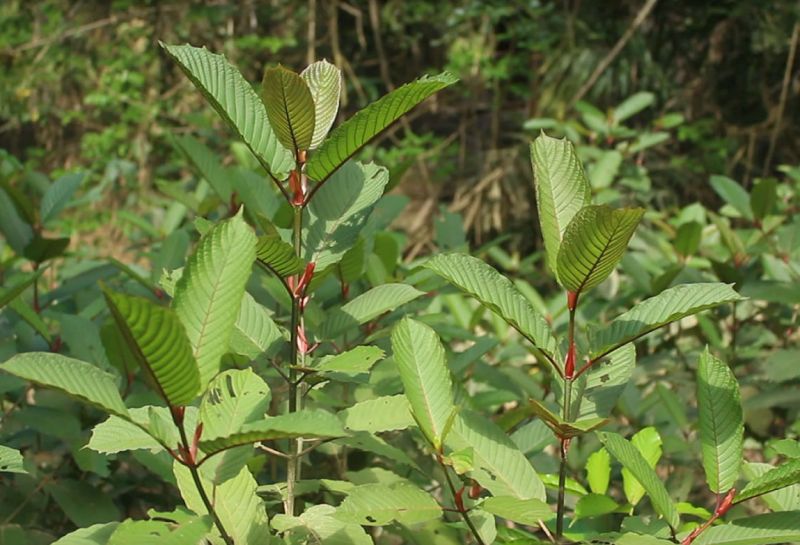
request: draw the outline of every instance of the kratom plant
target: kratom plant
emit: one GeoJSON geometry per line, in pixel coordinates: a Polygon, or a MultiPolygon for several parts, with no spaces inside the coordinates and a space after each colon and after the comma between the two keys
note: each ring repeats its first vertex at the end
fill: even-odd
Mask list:
{"type": "MultiPolygon", "coordinates": [[[[32,383],[58,389],[111,415],[95,427],[87,447],[109,456],[150,451],[150,468],[179,489],[185,505],[170,512],[149,511],[149,519],[88,525],[55,542],[59,545],[194,544],[254,545],[263,543],[367,545],[371,543],[538,543],[565,539],[595,543],[766,544],[800,540],[797,500],[774,495],[797,490],[800,457],[778,467],[751,463],[742,469],[743,431],[740,395],[732,370],[706,349],[696,370],[700,453],[710,495],[718,500],[711,512],[669,492],[657,467],[663,442],[655,427],[643,426],[629,439],[601,428],[618,422],[611,416],[634,372],[637,341],[659,328],[709,309],[742,300],[727,283],[686,284],[666,289],[605,324],[594,324],[585,336],[579,323],[599,312],[589,292],[604,282],[620,261],[645,211],[592,205],[588,181],[570,143],[540,135],[531,148],[546,263],[564,289],[568,322],[554,327],[513,282],[482,261],[464,254],[437,254],[397,284],[400,245],[385,228],[398,207],[382,195],[389,179],[386,169],[351,159],[364,145],[422,100],[455,82],[448,74],[422,79],[395,90],[329,132],[336,119],[342,82],[339,70],[322,60],[298,74],[280,66],[266,70],[259,95],[223,57],[191,46],[163,46],[246,147],[262,176],[223,166],[206,147],[190,137],[175,138],[175,144],[225,205],[224,220],[204,220],[201,206],[175,188],[159,185],[198,213],[193,226],[202,237],[183,268],[162,271],[159,288],[126,269],[126,285],[107,275],[101,292],[110,316],[102,338],[110,365],[104,367],[56,353],[30,352],[11,357],[0,369],[32,383]],[[536,362],[516,374],[531,398],[502,408],[493,418],[481,412],[470,391],[468,367],[498,343],[479,339],[470,348],[444,346],[439,337],[455,330],[471,341],[472,317],[455,328],[435,313],[437,305],[461,296],[442,289],[437,275],[478,301],[519,334],[536,362]],[[557,477],[537,468],[528,456],[534,443],[544,447],[540,430],[557,437],[557,477]],[[565,495],[583,489],[567,460],[577,449],[596,448],[586,462],[588,492],[571,508],[565,495]],[[720,522],[742,513],[735,505],[756,497],[764,498],[772,513],[720,522]],[[612,457],[622,465],[620,490],[612,487],[612,457]],[[395,309],[429,312],[415,319],[395,309]],[[681,521],[681,516],[700,518],[702,523],[681,521]],[[740,468],[750,483],[740,487],[740,468]]],[[[15,450],[0,446],[0,472],[30,471],[28,460],[15,450]]]]}
{"type": "MultiPolygon", "coordinates": [[[[348,386],[384,356],[379,347],[344,345],[337,355],[319,358],[313,356],[321,341],[331,342],[422,294],[409,285],[386,283],[364,292],[337,308],[327,308],[323,320],[313,307],[313,332],[306,326],[315,291],[328,278],[339,276],[344,296],[358,259],[359,235],[388,182],[387,169],[350,160],[366,144],[421,101],[456,81],[448,74],[424,78],[398,88],[330,131],[337,115],[342,83],[339,69],[322,60],[298,74],[280,66],[265,70],[260,96],[223,57],[192,46],[163,46],[221,117],[236,132],[284,198],[291,215],[290,229],[282,229],[264,216],[237,206],[232,217],[216,223],[197,221],[203,237],[183,269],[164,273],[161,285],[173,298],[168,308],[151,299],[102,288],[116,330],[116,355],[139,365],[162,404],[128,407],[119,392],[117,377],[89,363],[54,353],[33,352],[17,355],[2,365],[2,370],[39,385],[55,388],[103,410],[112,416],[94,429],[89,447],[105,454],[140,449],[167,452],[173,458],[174,476],[188,509],[151,515],[151,520],[107,524],[80,530],[63,539],[85,539],[93,543],[140,543],[143,535],[159,535],[176,543],[260,544],[270,541],[270,523],[248,463],[257,444],[270,457],[285,461],[285,486],[282,490],[284,519],[273,518],[272,527],[297,540],[306,527],[319,539],[342,533],[359,543],[368,539],[353,513],[349,519],[317,506],[299,513],[296,495],[302,460],[325,441],[345,437],[380,451],[382,440],[354,436],[332,412],[305,407],[310,387],[332,381],[348,386]],[[255,265],[273,277],[290,309],[286,332],[245,289],[255,265]],[[267,383],[251,369],[223,369],[222,358],[231,353],[248,361],[278,350],[288,343],[288,361],[269,360],[285,383],[285,398],[275,403],[267,383]],[[288,452],[266,445],[284,441],[288,452]],[[280,414],[267,416],[271,402],[280,414]],[[247,219],[262,232],[258,237],[247,219]]],[[[24,471],[18,452],[3,448],[3,470],[24,471]]]]}

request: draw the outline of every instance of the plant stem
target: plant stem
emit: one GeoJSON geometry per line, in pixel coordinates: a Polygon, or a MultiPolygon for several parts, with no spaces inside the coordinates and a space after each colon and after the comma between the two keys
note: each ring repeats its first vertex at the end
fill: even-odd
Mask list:
{"type": "MultiPolygon", "coordinates": [[[[194,460],[183,462],[189,470],[196,488],[205,507],[212,519],[226,545],[234,545],[233,539],[227,532],[205,490],[200,477],[197,464],[194,460]]],[[[183,422],[178,420],[173,413],[173,420],[178,429],[184,452],[189,452],[190,446],[184,427],[183,422]]]]}
{"type": "MultiPolygon", "coordinates": [[[[568,355],[565,363],[564,382],[564,394],[562,414],[564,422],[571,422],[571,402],[573,382],[575,377],[574,368],[576,356],[575,351],[575,317],[577,302],[577,297],[568,296],[569,306],[568,344],[568,355]]],[[[565,504],[567,461],[570,439],[560,438],[560,462],[557,507],[556,532],[556,539],[561,539],[563,531],[565,504]]]]}
{"type": "MultiPolygon", "coordinates": [[[[289,414],[298,411],[298,399],[299,387],[296,367],[299,363],[298,332],[302,318],[301,295],[292,297],[290,362],[288,386],[289,390],[289,414]]],[[[290,440],[290,450],[287,461],[287,496],[285,504],[285,515],[294,515],[295,501],[295,484],[299,477],[298,467],[300,446],[298,440],[290,440]]],[[[296,255],[300,256],[302,251],[302,218],[303,210],[302,206],[294,206],[293,235],[293,246],[296,255]]]]}
{"type": "Polygon", "coordinates": [[[443,462],[440,455],[437,455],[437,459],[443,471],[449,488],[453,497],[457,510],[462,517],[472,533],[479,545],[486,545],[481,537],[479,532],[472,521],[466,509],[464,509],[462,503],[458,499],[458,493],[450,476],[447,467],[443,462]]]}

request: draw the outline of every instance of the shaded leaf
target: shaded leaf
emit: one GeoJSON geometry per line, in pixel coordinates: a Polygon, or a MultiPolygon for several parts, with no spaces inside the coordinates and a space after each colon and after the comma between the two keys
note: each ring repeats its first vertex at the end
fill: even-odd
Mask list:
{"type": "Polygon", "coordinates": [[[320,329],[319,336],[323,338],[334,338],[360,325],[368,322],[423,295],[422,292],[407,284],[391,283],[377,286],[356,297],[342,306],[331,310],[327,315],[320,329]]]}
{"type": "Polygon", "coordinates": [[[310,90],[304,79],[294,72],[279,65],[265,71],[262,83],[261,94],[271,126],[282,145],[286,148],[296,152],[309,149],[314,131],[315,123],[315,106],[310,90]]]}
{"type": "Polygon", "coordinates": [[[266,265],[279,276],[284,278],[301,272],[305,269],[305,264],[301,258],[297,257],[291,244],[287,243],[277,233],[259,237],[256,248],[256,255],[257,259],[266,265]]]}

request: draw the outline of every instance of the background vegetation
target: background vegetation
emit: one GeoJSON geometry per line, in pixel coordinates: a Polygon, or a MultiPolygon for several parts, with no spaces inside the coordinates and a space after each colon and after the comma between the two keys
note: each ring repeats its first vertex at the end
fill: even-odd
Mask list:
{"type": "MultiPolygon", "coordinates": [[[[800,10],[796,1],[565,1],[373,0],[112,2],[7,0],[0,5],[0,269],[3,308],[0,318],[0,362],[19,352],[54,350],[110,368],[128,368],[110,356],[103,300],[96,282],[129,283],[164,299],[163,270],[179,269],[198,238],[198,217],[224,218],[238,201],[220,198],[214,175],[251,176],[258,166],[157,43],[190,43],[227,56],[251,83],[260,81],[265,68],[280,63],[296,71],[323,57],[342,69],[344,84],[339,120],[420,74],[449,71],[461,78],[381,136],[360,157],[389,167],[391,193],[370,225],[361,277],[352,277],[354,293],[394,280],[443,291],[409,309],[423,310],[445,341],[475,410],[501,416],[524,397],[553,395],[539,371],[516,334],[473,301],[419,276],[418,259],[439,251],[469,249],[506,273],[559,332],[568,327],[563,297],[548,274],[537,220],[528,145],[541,131],[573,141],[589,175],[595,203],[644,206],[648,211],[619,270],[585,304],[582,317],[603,322],[641,299],[679,283],[712,280],[731,283],[748,299],[681,322],[639,346],[639,365],[617,408],[621,433],[657,424],[670,491],[687,499],[686,513],[702,522],[715,500],[696,486],[699,467],[687,467],[696,421],[694,373],[705,345],[727,361],[740,382],[744,400],[746,479],[772,464],[800,458],[800,326],[800,63],[797,59],[800,10]],[[199,166],[192,152],[219,159],[199,166]]],[[[84,448],[98,415],[58,395],[35,390],[3,374],[1,443],[24,451],[31,475],[0,476],[0,543],[47,543],[77,527],[173,508],[181,502],[163,459],[146,451],[110,457],[84,448]]],[[[541,453],[554,447],[541,430],[527,428],[517,443],[543,476],[559,470],[541,453]]],[[[599,442],[588,441],[570,452],[571,506],[589,491],[583,467],[599,442]]],[[[376,454],[326,451],[324,460],[340,475],[373,467],[376,454]]],[[[800,485],[786,495],[740,511],[800,510],[800,485]]],[[[269,486],[282,476],[275,465],[260,468],[262,495],[281,496],[269,486]]],[[[275,289],[261,283],[253,290],[265,307],[280,309],[275,289]]],[[[409,439],[397,443],[411,463],[427,463],[409,439]]],[[[362,401],[384,391],[354,388],[343,399],[362,401]]],[[[379,333],[395,316],[360,334],[379,333]]],[[[127,378],[132,398],[143,393],[127,378]]],[[[638,503],[619,492],[618,504],[638,503]]],[[[592,532],[607,521],[592,518],[592,532]]],[[[459,539],[443,530],[438,540],[459,539]]]]}

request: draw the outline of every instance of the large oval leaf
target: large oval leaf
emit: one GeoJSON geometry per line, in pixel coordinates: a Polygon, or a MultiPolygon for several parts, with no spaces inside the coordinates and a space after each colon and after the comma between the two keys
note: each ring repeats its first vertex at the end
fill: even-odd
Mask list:
{"type": "Polygon", "coordinates": [[[533,166],[534,182],[539,218],[548,264],[553,273],[557,273],[557,257],[563,236],[570,222],[580,209],[590,204],[591,192],[589,183],[571,142],[565,139],[555,139],[543,133],[530,145],[531,162],[533,166]]]}
{"type": "Polygon", "coordinates": [[[181,46],[161,44],[166,52],[177,62],[182,70],[227,124],[237,133],[263,166],[280,179],[294,166],[294,155],[281,145],[271,127],[264,105],[259,97],[237,69],[229,63],[223,55],[214,54],[205,49],[185,45],[181,46]]]}
{"type": "Polygon", "coordinates": [[[190,403],[200,391],[200,374],[184,327],[174,312],[143,298],[105,291],[105,296],[113,317],[129,348],[141,366],[149,371],[167,402],[172,405],[185,405],[190,403]]]}
{"type": "Polygon", "coordinates": [[[278,138],[285,148],[296,151],[308,150],[311,144],[315,123],[315,113],[314,102],[310,91],[304,80],[297,74],[279,65],[279,66],[267,69],[264,74],[261,92],[269,120],[278,138]]]}
{"type": "Polygon", "coordinates": [[[186,329],[200,373],[201,388],[205,386],[219,371],[220,358],[227,350],[233,327],[236,321],[255,257],[256,237],[252,229],[244,221],[240,213],[234,217],[218,224],[202,238],[194,253],[190,258],[175,288],[174,309],[186,329]]]}
{"type": "Polygon", "coordinates": [[[578,294],[596,286],[607,278],[624,255],[628,243],[644,212],[641,208],[615,210],[607,206],[587,206],[579,211],[574,217],[564,233],[562,242],[558,251],[557,262],[558,279],[565,289],[578,294]]]}
{"type": "Polygon", "coordinates": [[[457,81],[455,77],[446,72],[436,76],[423,78],[400,87],[371,104],[337,127],[310,158],[307,164],[306,172],[310,179],[319,182],[324,181],[373,138],[426,98],[457,81]]]}

